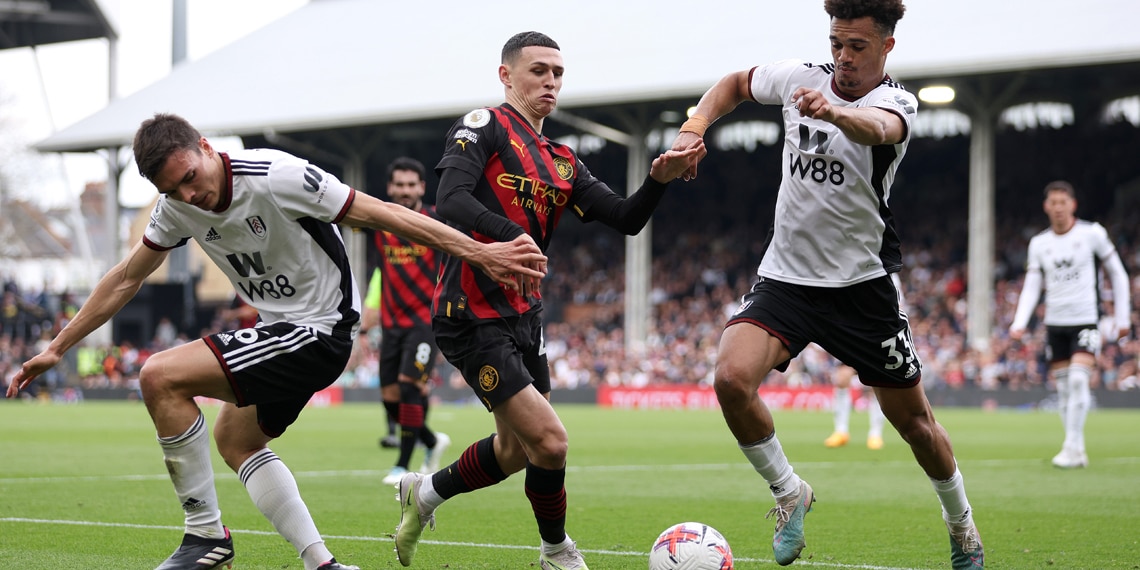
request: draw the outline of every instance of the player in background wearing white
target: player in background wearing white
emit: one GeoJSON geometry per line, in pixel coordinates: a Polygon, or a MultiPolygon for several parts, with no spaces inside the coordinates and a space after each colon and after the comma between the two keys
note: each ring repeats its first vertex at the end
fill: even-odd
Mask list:
{"type": "Polygon", "coordinates": [[[836,448],[844,446],[850,441],[850,418],[853,407],[852,388],[862,390],[867,403],[869,425],[866,443],[868,449],[879,450],[884,446],[883,433],[885,418],[873,389],[862,385],[854,368],[840,363],[833,371],[833,418],[834,432],[824,441],[825,447],[836,448]]]}
{"type": "MultiPolygon", "coordinates": [[[[879,450],[884,446],[883,433],[885,418],[874,389],[859,382],[858,373],[850,366],[841,363],[832,371],[833,393],[833,419],[834,431],[824,442],[825,447],[834,448],[845,446],[850,441],[850,418],[853,406],[852,389],[861,390],[866,398],[869,424],[866,446],[872,450],[879,450]]],[[[892,273],[891,278],[898,293],[900,311],[906,313],[906,308],[901,281],[897,273],[892,273]]]]}
{"type": "Polygon", "coordinates": [[[200,570],[232,566],[235,551],[229,530],[222,524],[211,461],[208,428],[194,397],[203,396],[224,401],[215,422],[214,436],[220,455],[237,474],[256,506],[301,556],[305,570],[357,569],[336,562],[320,535],[289,469],[266,445],[292,425],[313,394],[334,382],[346,366],[360,321],[360,300],[337,223],[391,231],[470,261],[502,284],[518,289],[521,279],[538,279],[544,274],[529,267],[546,261],[539,248],[527,240],[482,244],[443,224],[399,205],[378,200],[347,186],[314,165],[281,151],[260,149],[220,153],[184,118],[162,113],[141,123],[133,144],[138,169],[161,193],[141,241],[99,281],[86,303],[41,353],[24,363],[7,389],[8,398],[58,363],[64,353],[116,314],[165,260],[170,250],[194,239],[230,280],[238,294],[259,313],[262,321],[252,328],[223,331],[152,355],[141,369],[139,381],[177,497],[185,513],[185,532],[181,546],[158,568],[162,570],[200,570]]]}
{"type": "MultiPolygon", "coordinates": [[[[679,151],[700,143],[707,127],[746,101],[781,106],[784,120],[783,173],[769,237],[758,271],[759,280],[726,325],[720,340],[714,386],[726,423],[749,462],[766,481],[777,504],[770,512],[777,520],[772,546],[778,564],[792,564],[805,546],[803,522],[814,501],[813,489],[795,473],[776,435],[773,416],[756,391],[772,369],[782,370],[811,341],[858,371],[863,384],[877,387],[883,412],[904,439],[936,490],[950,537],[952,567],[956,570],[983,568],[984,552],[947,433],[936,421],[921,384],[921,364],[912,347],[909,323],[898,305],[898,293],[888,274],[901,270],[902,254],[888,204],[895,171],[907,148],[918,100],[885,74],[886,57],[895,48],[894,27],[905,10],[900,0],[826,0],[824,6],[829,17],[832,63],[816,65],[794,59],[732,73],[721,79],[702,96],[692,116],[681,128],[672,148],[679,151]]],[[[696,164],[683,174],[686,179],[698,174],[696,164]]]]}
{"type": "Polygon", "coordinates": [[[1021,340],[1039,301],[1042,289],[1045,293],[1046,358],[1049,364],[1049,374],[1058,392],[1058,406],[1065,433],[1062,449],[1051,461],[1058,468],[1082,468],[1088,465],[1084,434],[1084,427],[1091,402],[1090,381],[1101,345],[1099,329],[1100,309],[1099,267],[1103,267],[1111,280],[1115,325],[1119,339],[1129,336],[1131,303],[1128,276],[1114,245],[1102,225],[1076,218],[1077,199],[1072,185],[1065,181],[1054,181],[1045,186],[1044,211],[1050,220],[1050,227],[1030,239],[1028,247],[1027,271],[1010,332],[1011,339],[1021,340]]]}

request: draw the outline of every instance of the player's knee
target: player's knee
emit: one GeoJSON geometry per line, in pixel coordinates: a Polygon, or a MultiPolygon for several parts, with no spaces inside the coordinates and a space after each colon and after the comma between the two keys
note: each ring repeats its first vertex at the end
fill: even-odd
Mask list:
{"type": "Polygon", "coordinates": [[[737,402],[746,402],[752,389],[751,375],[747,371],[729,364],[718,364],[715,374],[713,387],[719,402],[722,406],[737,402]]]}
{"type": "Polygon", "coordinates": [[[140,390],[144,398],[154,397],[171,389],[170,377],[164,372],[170,368],[164,363],[166,357],[160,353],[152,356],[144,363],[139,372],[139,382],[140,390]]]}
{"type": "Polygon", "coordinates": [[[551,429],[532,445],[530,451],[532,455],[530,458],[531,462],[544,467],[554,467],[565,465],[568,449],[568,437],[565,429],[551,429]]]}
{"type": "Polygon", "coordinates": [[[262,446],[252,447],[244,445],[238,445],[236,441],[215,437],[215,441],[218,452],[228,467],[234,472],[238,472],[243,464],[255,453],[265,447],[262,446]]]}

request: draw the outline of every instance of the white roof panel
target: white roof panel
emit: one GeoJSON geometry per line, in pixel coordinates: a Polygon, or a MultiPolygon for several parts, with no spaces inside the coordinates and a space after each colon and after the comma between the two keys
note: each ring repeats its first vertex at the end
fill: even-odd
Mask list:
{"type": "MultiPolygon", "coordinates": [[[[567,69],[561,107],[684,96],[696,97],[727,72],[790,57],[830,62],[827,18],[820,0],[783,2],[723,0],[683,3],[672,0],[579,0],[560,10],[530,1],[506,0],[483,4],[457,1],[381,2],[373,0],[316,0],[198,61],[175,68],[170,75],[35,144],[42,151],[82,151],[129,144],[138,123],[156,112],[176,112],[210,134],[258,134],[269,128],[282,132],[455,116],[475,107],[498,104],[503,96],[496,72],[502,45],[513,33],[534,29],[548,34],[561,45],[567,69]]],[[[1039,0],[1033,3],[962,0],[953,3],[910,0],[906,16],[898,23],[896,50],[888,57],[888,72],[905,83],[907,78],[1140,59],[1140,35],[1132,29],[1140,8],[1133,0],[1039,0]]]]}

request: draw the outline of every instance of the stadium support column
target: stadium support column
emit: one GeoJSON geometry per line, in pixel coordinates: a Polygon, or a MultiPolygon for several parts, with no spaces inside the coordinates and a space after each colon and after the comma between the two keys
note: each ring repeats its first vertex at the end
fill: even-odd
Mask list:
{"type": "MultiPolygon", "coordinates": [[[[624,316],[624,344],[630,356],[637,355],[644,349],[650,317],[649,295],[650,291],[652,221],[638,235],[626,237],[624,316]]],[[[628,133],[561,110],[556,110],[550,118],[587,133],[592,134],[624,146],[628,149],[627,168],[627,196],[637,190],[648,173],[648,147],[646,140],[649,128],[645,119],[634,114],[623,117],[628,133]]]]}
{"type": "MultiPolygon", "coordinates": [[[[89,283],[92,288],[102,275],[116,265],[122,256],[122,243],[119,220],[120,213],[119,194],[121,177],[130,158],[130,152],[117,145],[100,150],[107,163],[107,180],[104,188],[103,219],[105,234],[103,268],[95,258],[90,260],[89,267],[93,269],[89,283]]],[[[117,99],[118,65],[118,37],[108,37],[108,106],[117,99]]],[[[113,326],[114,316],[87,336],[87,343],[97,346],[109,346],[113,341],[113,326]]]]}
{"type": "MultiPolygon", "coordinates": [[[[640,355],[644,348],[650,316],[649,296],[650,290],[652,223],[651,219],[640,233],[626,238],[625,282],[624,309],[624,332],[625,346],[632,356],[640,355]]],[[[646,133],[638,129],[630,133],[628,146],[627,171],[627,196],[637,190],[648,173],[646,133]]]]}
{"type": "Polygon", "coordinates": [[[989,348],[992,325],[993,274],[995,249],[994,229],[994,197],[995,175],[994,158],[995,114],[984,105],[979,105],[971,114],[970,169],[969,174],[969,237],[968,244],[967,341],[970,347],[983,352],[989,348]]]}

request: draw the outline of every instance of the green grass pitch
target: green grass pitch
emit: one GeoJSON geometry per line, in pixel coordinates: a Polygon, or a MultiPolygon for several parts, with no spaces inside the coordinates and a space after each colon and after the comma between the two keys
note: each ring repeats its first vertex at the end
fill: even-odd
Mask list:
{"type": "MultiPolygon", "coordinates": [[[[90,402],[70,406],[6,401],[0,413],[0,569],[150,569],[163,560],[180,541],[182,516],[169,482],[146,410],[138,402],[90,402]]],[[[740,569],[776,567],[769,548],[773,523],[763,516],[773,504],[764,483],[746,463],[716,411],[628,411],[564,405],[557,408],[570,433],[568,530],[594,570],[646,568],[648,548],[660,530],[687,519],[713,525],[728,538],[740,569]]],[[[1099,410],[1090,415],[1087,428],[1089,469],[1062,472],[1049,465],[1062,439],[1060,421],[1053,413],[942,409],[935,413],[951,435],[992,568],[1140,569],[1140,410],[1099,410]]],[[[883,451],[869,451],[862,444],[867,416],[854,413],[852,442],[846,448],[826,449],[821,442],[831,431],[830,413],[776,412],[777,430],[796,471],[813,485],[819,501],[805,523],[807,546],[796,566],[816,568],[929,569],[949,568],[948,539],[932,487],[896,434],[889,433],[883,451]]],[[[330,548],[340,561],[367,569],[398,568],[390,537],[399,516],[393,490],[379,482],[395,460],[395,451],[378,448],[382,410],[379,405],[353,404],[308,410],[272,447],[296,474],[302,492],[330,548]]],[[[437,510],[437,531],[426,531],[413,567],[424,569],[537,569],[537,529],[523,492],[521,473],[497,486],[456,497],[437,510]]],[[[257,511],[236,478],[215,454],[214,462],[224,522],[234,531],[238,570],[302,570],[295,552],[257,511]]],[[[493,431],[492,417],[480,408],[441,405],[433,408],[428,422],[454,439],[445,461],[454,460],[466,445],[493,431]]],[[[216,415],[216,407],[204,406],[208,418],[216,415]]]]}

